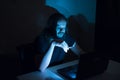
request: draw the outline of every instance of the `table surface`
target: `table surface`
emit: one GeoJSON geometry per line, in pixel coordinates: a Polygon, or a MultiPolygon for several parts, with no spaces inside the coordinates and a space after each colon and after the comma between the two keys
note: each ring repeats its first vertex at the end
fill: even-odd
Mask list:
{"type": "Polygon", "coordinates": [[[45,71],[41,73],[40,71],[36,71],[25,74],[17,76],[17,79],[20,80],[68,80],[66,79],[61,75],[57,73],[58,68],[59,69],[73,65],[77,64],[80,62],[77,60],[73,60],[75,61],[72,61],[58,65],[52,67],[48,67],[45,71]]]}
{"type": "Polygon", "coordinates": [[[104,73],[97,75],[88,79],[85,80],[120,80],[120,63],[112,60],[109,60],[109,63],[107,69],[104,73]]]}
{"type": "MultiPolygon", "coordinates": [[[[58,65],[51,67],[48,68],[42,73],[38,71],[33,72],[17,76],[18,80],[68,80],[65,78],[61,75],[57,73],[57,70],[62,68],[77,64],[78,64],[79,61],[78,60],[74,60],[74,61],[69,62],[58,65]]],[[[106,71],[103,73],[99,75],[97,75],[91,78],[85,80],[120,80],[120,67],[120,63],[117,62],[112,60],[109,60],[109,63],[106,71]],[[115,79],[118,78],[119,78],[119,79],[115,79]]]]}

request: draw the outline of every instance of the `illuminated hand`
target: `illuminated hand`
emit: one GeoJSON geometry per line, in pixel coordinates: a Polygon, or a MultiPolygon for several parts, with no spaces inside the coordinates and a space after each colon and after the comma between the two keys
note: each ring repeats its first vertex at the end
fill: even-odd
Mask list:
{"type": "Polygon", "coordinates": [[[67,54],[67,52],[69,49],[69,48],[68,44],[64,41],[61,43],[56,44],[56,46],[61,47],[67,54]]]}

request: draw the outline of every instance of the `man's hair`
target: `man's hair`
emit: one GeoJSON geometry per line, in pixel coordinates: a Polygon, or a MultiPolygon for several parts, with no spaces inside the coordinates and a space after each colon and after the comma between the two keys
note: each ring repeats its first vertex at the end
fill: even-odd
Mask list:
{"type": "MultiPolygon", "coordinates": [[[[48,20],[47,23],[45,31],[46,34],[44,34],[48,37],[58,38],[56,36],[56,32],[57,22],[60,20],[65,20],[67,23],[67,18],[61,14],[59,13],[55,13],[51,15],[48,20]]],[[[65,34],[68,33],[68,30],[66,25],[66,30],[65,34]]]]}

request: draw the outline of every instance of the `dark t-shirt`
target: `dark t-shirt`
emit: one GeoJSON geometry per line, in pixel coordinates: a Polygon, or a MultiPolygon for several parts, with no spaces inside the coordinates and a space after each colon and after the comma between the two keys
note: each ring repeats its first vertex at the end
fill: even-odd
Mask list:
{"type": "MultiPolygon", "coordinates": [[[[42,35],[41,35],[36,39],[35,44],[36,42],[36,49],[39,54],[45,54],[48,49],[50,46],[50,44],[48,40],[42,35]]],[[[54,49],[53,53],[50,64],[54,64],[55,63],[60,62],[64,59],[65,55],[66,54],[62,48],[56,46],[54,49]]],[[[68,45],[70,48],[74,43],[75,41],[70,35],[66,35],[65,39],[64,40],[68,45]]]]}

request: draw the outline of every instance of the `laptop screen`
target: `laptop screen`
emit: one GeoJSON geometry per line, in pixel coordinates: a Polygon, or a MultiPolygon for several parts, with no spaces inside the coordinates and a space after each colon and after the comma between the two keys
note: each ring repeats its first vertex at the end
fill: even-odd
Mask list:
{"type": "Polygon", "coordinates": [[[73,80],[76,79],[77,72],[78,66],[78,64],[77,64],[67,67],[57,70],[58,73],[63,76],[69,80],[73,80]]]}

